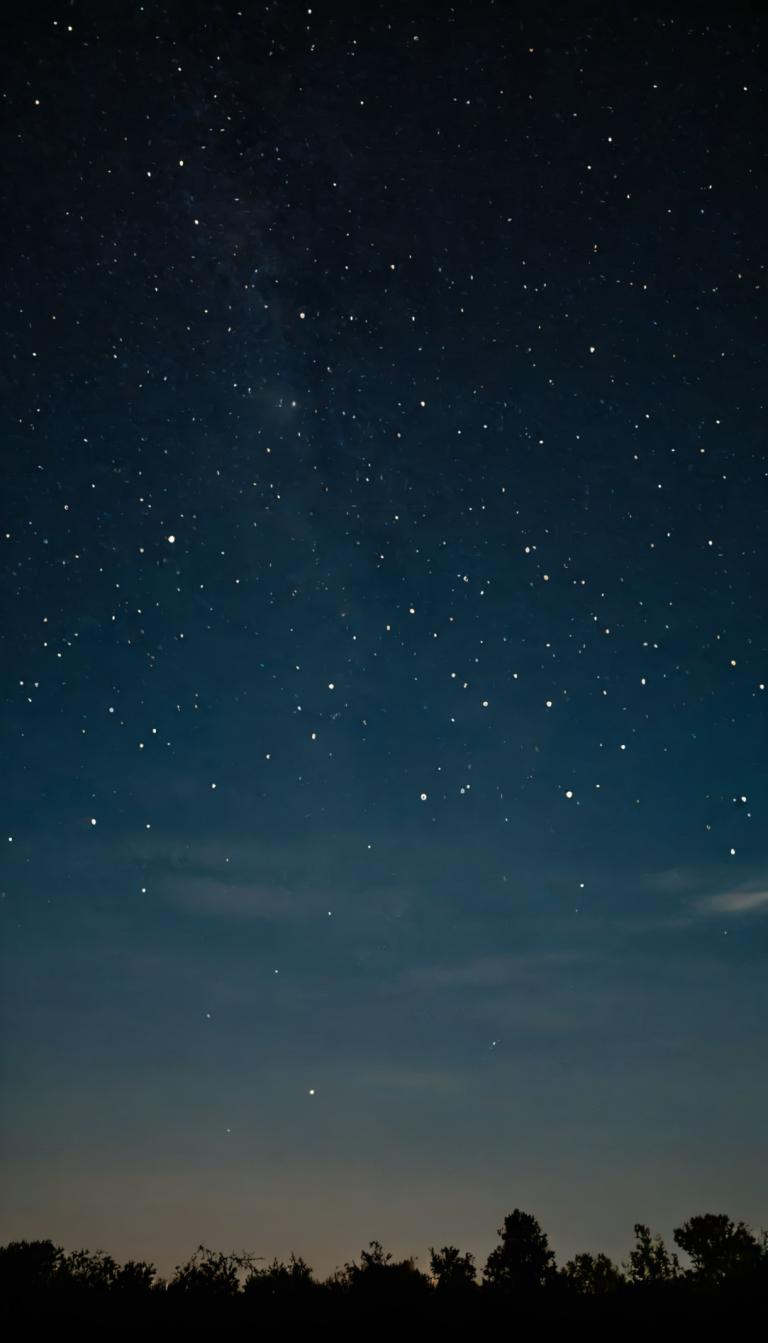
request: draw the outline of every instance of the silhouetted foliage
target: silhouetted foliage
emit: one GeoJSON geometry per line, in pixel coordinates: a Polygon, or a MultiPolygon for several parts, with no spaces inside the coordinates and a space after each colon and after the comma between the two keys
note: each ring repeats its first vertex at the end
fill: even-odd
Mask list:
{"type": "Polygon", "coordinates": [[[735,1225],[726,1214],[705,1214],[692,1217],[674,1232],[675,1243],[690,1257],[692,1264],[691,1275],[706,1285],[715,1285],[726,1281],[748,1277],[757,1270],[764,1255],[764,1248],[742,1221],[735,1225]]]}
{"type": "Polygon", "coordinates": [[[252,1267],[243,1285],[243,1293],[246,1299],[254,1302],[271,1303],[278,1301],[284,1303],[290,1302],[299,1305],[306,1304],[319,1286],[313,1276],[312,1269],[303,1259],[292,1254],[287,1263],[276,1258],[266,1267],[259,1269],[252,1267]]]}
{"type": "Polygon", "coordinates": [[[118,1266],[115,1260],[103,1251],[92,1252],[83,1249],[73,1251],[64,1258],[59,1269],[59,1276],[65,1280],[70,1288],[82,1291],[107,1293],[115,1284],[118,1276],[118,1266]]]}
{"type": "Polygon", "coordinates": [[[157,1283],[156,1272],[152,1264],[141,1261],[132,1260],[119,1267],[114,1280],[114,1286],[115,1290],[132,1299],[141,1299],[154,1289],[157,1283]]]}
{"type": "Polygon", "coordinates": [[[656,1284],[668,1282],[676,1278],[679,1272],[679,1263],[676,1255],[669,1253],[661,1236],[652,1237],[649,1227],[639,1223],[634,1228],[636,1239],[636,1246],[630,1253],[627,1269],[629,1280],[636,1284],[656,1284]]]}
{"type": "Polygon", "coordinates": [[[619,1268],[603,1252],[596,1255],[582,1252],[566,1263],[563,1272],[564,1280],[569,1287],[582,1295],[601,1295],[617,1291],[624,1283],[625,1279],[619,1268]]]}
{"type": "Polygon", "coordinates": [[[220,1300],[234,1297],[239,1291],[241,1270],[250,1264],[249,1256],[222,1253],[200,1246],[190,1260],[184,1265],[176,1268],[175,1273],[168,1285],[168,1292],[209,1302],[214,1299],[220,1300]]]}
{"type": "Polygon", "coordinates": [[[152,1264],[131,1260],[121,1265],[103,1251],[65,1251],[49,1240],[12,1242],[0,1249],[0,1298],[6,1319],[18,1320],[23,1329],[46,1319],[55,1327],[95,1323],[106,1338],[124,1323],[165,1333],[205,1329],[215,1337],[237,1324],[251,1330],[294,1322],[332,1330],[349,1317],[365,1328],[379,1313],[436,1329],[459,1323],[478,1335],[508,1324],[510,1308],[519,1318],[585,1327],[604,1319],[623,1329],[642,1317],[685,1324],[711,1322],[721,1308],[721,1321],[732,1320],[734,1310],[765,1313],[768,1306],[768,1235],[757,1236],[742,1222],[735,1223],[724,1214],[695,1215],[674,1231],[675,1241],[691,1262],[684,1272],[661,1238],[639,1223],[624,1272],[604,1254],[579,1253],[558,1270],[547,1237],[534,1217],[516,1208],[505,1220],[478,1284],[473,1255],[450,1245],[430,1250],[431,1277],[420,1271],[413,1256],[397,1260],[375,1240],[358,1257],[322,1282],[316,1280],[309,1265],[298,1255],[259,1264],[251,1254],[225,1254],[202,1247],[166,1282],[158,1279],[152,1264]]]}
{"type": "Polygon", "coordinates": [[[549,1249],[547,1237],[533,1216],[517,1209],[506,1217],[503,1226],[498,1232],[502,1242],[489,1256],[484,1271],[485,1282],[494,1288],[508,1291],[529,1292],[543,1288],[551,1282],[555,1271],[554,1253],[549,1249]]]}
{"type": "Polygon", "coordinates": [[[442,1292],[459,1293],[474,1289],[477,1285],[474,1257],[471,1253],[462,1253],[456,1246],[444,1246],[439,1251],[430,1246],[430,1264],[436,1287],[442,1292]]]}
{"type": "Polygon", "coordinates": [[[30,1241],[23,1240],[10,1243],[0,1249],[0,1291],[4,1300],[13,1299],[30,1299],[50,1291],[58,1275],[65,1253],[50,1240],[30,1241]]]}
{"type": "Polygon", "coordinates": [[[359,1264],[354,1261],[345,1265],[346,1286],[353,1297],[367,1301],[396,1299],[403,1302],[412,1302],[428,1293],[430,1286],[428,1278],[417,1269],[415,1259],[409,1258],[399,1261],[394,1261],[391,1254],[385,1253],[379,1241],[371,1241],[368,1249],[361,1252],[359,1264]]]}

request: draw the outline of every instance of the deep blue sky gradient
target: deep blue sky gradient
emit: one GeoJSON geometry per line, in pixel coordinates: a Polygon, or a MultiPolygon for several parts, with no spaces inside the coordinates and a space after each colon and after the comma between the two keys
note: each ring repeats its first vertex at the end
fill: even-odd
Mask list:
{"type": "Polygon", "coordinates": [[[166,1270],[202,1242],[270,1254],[296,1250],[328,1271],[375,1235],[401,1253],[452,1240],[484,1256],[513,1205],[536,1213],[561,1254],[589,1248],[625,1254],[636,1219],[664,1231],[697,1210],[766,1221],[768,808],[766,562],[764,25],[737,9],[720,17],[621,14],[615,6],[484,3],[456,7],[380,5],[43,5],[17,16],[5,60],[3,735],[4,1200],[0,1232],[151,1256],[166,1270]]]}

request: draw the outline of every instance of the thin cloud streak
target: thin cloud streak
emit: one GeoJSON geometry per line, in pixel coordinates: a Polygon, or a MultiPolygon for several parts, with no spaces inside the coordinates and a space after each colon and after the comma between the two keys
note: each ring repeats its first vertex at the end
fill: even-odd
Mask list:
{"type": "Polygon", "coordinates": [[[438,990],[444,988],[493,988],[547,975],[575,965],[581,965],[593,959],[593,953],[564,950],[548,952],[523,952],[511,956],[479,957],[468,961],[450,965],[436,965],[412,968],[405,973],[400,984],[406,989],[423,990],[438,990]]]}
{"type": "Polygon", "coordinates": [[[764,887],[758,889],[737,889],[720,893],[710,896],[699,902],[697,908],[706,913],[716,913],[739,914],[750,913],[768,909],[768,888],[764,887]]]}
{"type": "Polygon", "coordinates": [[[697,868],[676,868],[652,874],[646,880],[647,888],[670,895],[688,898],[688,908],[698,915],[729,914],[734,915],[753,913],[768,908],[768,889],[764,871],[744,880],[737,886],[731,886],[726,883],[725,869],[714,871],[697,868]]]}

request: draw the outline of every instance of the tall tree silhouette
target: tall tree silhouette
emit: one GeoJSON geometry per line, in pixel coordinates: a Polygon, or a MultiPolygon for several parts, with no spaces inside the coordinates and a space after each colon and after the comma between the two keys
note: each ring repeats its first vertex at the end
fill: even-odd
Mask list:
{"type": "Polygon", "coordinates": [[[505,1220],[498,1232],[502,1242],[490,1254],[484,1270],[484,1278],[487,1284],[495,1288],[510,1291],[528,1292],[542,1288],[552,1282],[555,1270],[554,1253],[549,1249],[547,1237],[534,1217],[516,1208],[505,1220]]]}
{"type": "Polygon", "coordinates": [[[743,1278],[758,1268],[763,1257],[762,1246],[743,1222],[735,1223],[725,1214],[700,1214],[692,1217],[674,1232],[674,1241],[692,1260],[692,1275],[700,1282],[715,1285],[729,1279],[743,1278]]]}
{"type": "Polygon", "coordinates": [[[636,1284],[646,1284],[667,1282],[676,1277],[679,1272],[679,1262],[676,1255],[668,1251],[662,1238],[658,1235],[652,1238],[650,1230],[646,1225],[638,1223],[634,1227],[636,1242],[635,1248],[631,1252],[626,1266],[629,1279],[636,1284]]]}

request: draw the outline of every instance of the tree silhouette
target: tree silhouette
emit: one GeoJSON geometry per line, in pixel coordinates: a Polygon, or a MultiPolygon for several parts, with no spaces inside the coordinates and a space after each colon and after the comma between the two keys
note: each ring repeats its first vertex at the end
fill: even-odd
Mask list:
{"type": "Polygon", "coordinates": [[[477,1286],[474,1256],[470,1253],[462,1253],[456,1246],[444,1246],[439,1251],[430,1246],[430,1265],[438,1290],[445,1292],[465,1292],[477,1286]]]}
{"type": "Polygon", "coordinates": [[[511,1307],[522,1320],[528,1310],[540,1320],[576,1321],[581,1330],[609,1319],[624,1329],[643,1311],[648,1322],[684,1318],[698,1328],[720,1312],[730,1319],[736,1306],[745,1316],[768,1301],[768,1233],[758,1237],[745,1225],[719,1213],[693,1216],[674,1231],[675,1243],[690,1257],[691,1267],[682,1273],[676,1256],[642,1223],[635,1224],[635,1243],[623,1272],[606,1254],[578,1253],[558,1271],[545,1234],[534,1217],[515,1208],[499,1229],[500,1242],[487,1258],[481,1287],[477,1282],[473,1255],[452,1245],[430,1248],[431,1278],[419,1270],[413,1257],[396,1260],[376,1240],[326,1281],[316,1281],[309,1265],[299,1255],[257,1266],[253,1254],[222,1254],[201,1246],[167,1283],[158,1280],[152,1264],[131,1260],[121,1265],[105,1252],[80,1249],[67,1252],[49,1240],[12,1242],[0,1249],[0,1309],[18,1326],[14,1337],[37,1325],[72,1331],[80,1325],[98,1324],[101,1336],[110,1337],[125,1324],[149,1334],[208,1329],[214,1337],[258,1325],[264,1329],[302,1323],[329,1333],[354,1318],[360,1326],[380,1314],[437,1332],[460,1322],[477,1335],[508,1322],[511,1307]]]}
{"type": "Polygon", "coordinates": [[[629,1280],[636,1284],[646,1284],[667,1282],[675,1278],[679,1272],[679,1263],[677,1256],[667,1250],[663,1240],[659,1235],[652,1237],[650,1230],[646,1225],[638,1223],[634,1227],[636,1246],[630,1253],[627,1268],[629,1280]]]}
{"type": "Polygon", "coordinates": [[[424,1295],[430,1286],[428,1278],[417,1269],[415,1259],[409,1258],[399,1261],[394,1261],[391,1254],[384,1251],[380,1241],[370,1241],[368,1250],[361,1251],[359,1264],[352,1262],[345,1265],[346,1286],[352,1295],[359,1298],[410,1302],[424,1295]]]}
{"type": "Polygon", "coordinates": [[[106,1292],[115,1285],[118,1277],[118,1265],[114,1259],[103,1251],[91,1252],[81,1248],[65,1256],[59,1267],[59,1277],[67,1282],[71,1288],[89,1292],[106,1292]]]}
{"type": "Polygon", "coordinates": [[[32,1241],[14,1241],[0,1248],[0,1294],[4,1300],[32,1299],[50,1290],[59,1272],[64,1256],[63,1250],[50,1240],[32,1241]]]}
{"type": "Polygon", "coordinates": [[[551,1282],[554,1274],[554,1253],[549,1249],[547,1237],[533,1216],[516,1208],[505,1220],[498,1232],[502,1242],[490,1254],[484,1270],[484,1278],[487,1284],[495,1288],[510,1291],[528,1292],[543,1288],[551,1282]]]}
{"type": "Polygon", "coordinates": [[[251,1260],[248,1255],[225,1254],[200,1246],[190,1260],[184,1265],[177,1267],[168,1287],[169,1292],[178,1296],[190,1297],[207,1302],[235,1297],[239,1289],[239,1276],[242,1269],[250,1266],[251,1260]]]}
{"type": "Polygon", "coordinates": [[[118,1268],[114,1281],[114,1289],[126,1298],[139,1299],[144,1297],[158,1286],[155,1266],[147,1262],[130,1260],[118,1268]]]}
{"type": "Polygon", "coordinates": [[[728,1279],[743,1278],[759,1266],[763,1257],[762,1246],[742,1221],[735,1225],[726,1214],[700,1214],[692,1217],[674,1232],[674,1241],[692,1260],[691,1274],[697,1281],[711,1285],[718,1284],[728,1279]]]}
{"type": "Polygon", "coordinates": [[[598,1296],[617,1291],[625,1281],[620,1269],[603,1253],[596,1254],[582,1253],[567,1262],[563,1271],[563,1277],[568,1286],[582,1295],[593,1295],[598,1296]]]}

